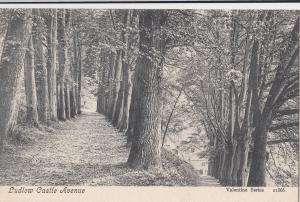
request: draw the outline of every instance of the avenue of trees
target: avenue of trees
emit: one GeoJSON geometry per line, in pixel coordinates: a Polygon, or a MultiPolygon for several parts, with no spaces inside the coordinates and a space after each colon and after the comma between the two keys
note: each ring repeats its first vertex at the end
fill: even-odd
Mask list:
{"type": "Polygon", "coordinates": [[[290,170],[297,169],[298,163],[299,85],[299,14],[295,11],[260,11],[236,10],[232,11],[210,10],[205,11],[189,10],[96,10],[54,9],[17,9],[1,11],[2,22],[1,26],[2,48],[0,68],[0,144],[1,151],[10,131],[14,128],[18,114],[18,90],[22,84],[22,72],[24,72],[26,103],[26,121],[34,127],[51,124],[51,121],[67,120],[81,113],[81,105],[82,79],[88,79],[96,87],[92,90],[97,98],[97,112],[104,114],[116,128],[127,136],[127,146],[131,148],[127,163],[133,169],[162,169],[161,154],[165,139],[169,135],[176,108],[181,102],[186,102],[189,113],[205,131],[208,139],[209,174],[218,179],[225,186],[266,186],[266,175],[277,181],[278,176],[288,177],[292,175],[290,170]],[[278,168],[276,160],[282,158],[289,168],[278,168]]]}
{"type": "Polygon", "coordinates": [[[1,99],[0,110],[3,115],[0,120],[1,128],[0,148],[2,149],[10,130],[13,130],[17,120],[18,114],[18,110],[20,86],[25,86],[26,112],[26,122],[30,125],[37,127],[46,126],[52,121],[65,120],[75,116],[81,113],[81,100],[80,96],[81,88],[81,56],[79,35],[74,22],[73,14],[71,10],[57,9],[52,10],[34,9],[18,9],[14,10],[2,10],[1,14],[2,20],[2,48],[0,73],[1,99]]]}

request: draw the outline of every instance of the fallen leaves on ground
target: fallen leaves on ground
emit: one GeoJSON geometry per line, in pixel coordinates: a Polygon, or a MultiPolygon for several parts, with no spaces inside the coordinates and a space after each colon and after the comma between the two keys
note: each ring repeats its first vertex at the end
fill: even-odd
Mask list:
{"type": "Polygon", "coordinates": [[[97,113],[84,113],[76,118],[63,122],[52,123],[50,127],[39,128],[39,129],[26,126],[19,126],[12,141],[7,145],[5,152],[0,155],[0,185],[56,185],[74,185],[97,186],[105,185],[148,186],[164,185],[165,186],[215,186],[219,184],[212,178],[208,178],[200,177],[190,164],[183,161],[168,151],[163,150],[162,155],[163,167],[163,171],[152,171],[136,170],[128,168],[126,164],[127,158],[129,154],[129,148],[126,147],[126,138],[124,134],[120,133],[101,115],[97,113]]]}

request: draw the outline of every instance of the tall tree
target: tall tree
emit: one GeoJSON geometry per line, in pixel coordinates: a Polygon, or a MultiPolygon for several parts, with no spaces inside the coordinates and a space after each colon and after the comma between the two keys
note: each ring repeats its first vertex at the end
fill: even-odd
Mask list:
{"type": "Polygon", "coordinates": [[[27,51],[26,49],[26,54],[24,68],[24,72],[25,92],[26,98],[27,118],[27,122],[33,125],[37,126],[38,124],[38,120],[37,101],[35,75],[35,71],[34,52],[34,48],[33,46],[32,35],[29,40],[28,47],[27,51]]]}
{"type": "Polygon", "coordinates": [[[1,59],[0,68],[0,115],[0,151],[2,151],[4,142],[6,138],[8,127],[11,121],[12,116],[15,110],[16,100],[16,94],[20,77],[21,71],[23,67],[26,47],[27,47],[32,27],[31,20],[32,22],[32,13],[31,9],[16,9],[12,11],[8,25],[6,36],[4,40],[4,46],[1,59]]]}
{"type": "Polygon", "coordinates": [[[117,55],[115,63],[115,70],[114,81],[113,99],[111,115],[111,120],[112,120],[114,125],[116,125],[118,112],[120,111],[119,108],[120,104],[119,102],[119,106],[118,106],[119,94],[121,95],[122,93],[120,92],[121,84],[122,66],[122,50],[118,49],[120,50],[117,50],[117,55]]]}
{"type": "Polygon", "coordinates": [[[164,37],[162,34],[162,29],[165,24],[167,19],[167,15],[166,11],[158,10],[143,10],[140,14],[139,24],[140,32],[140,46],[141,56],[137,61],[136,72],[137,84],[136,82],[137,94],[135,98],[135,119],[134,136],[128,160],[128,165],[133,168],[151,169],[156,168],[160,169],[162,165],[161,164],[161,115],[162,105],[161,101],[162,97],[161,80],[162,74],[163,56],[165,53],[165,44],[164,37]]]}
{"type": "Polygon", "coordinates": [[[52,9],[50,15],[50,24],[48,36],[49,40],[48,41],[48,62],[49,60],[48,66],[49,96],[49,106],[50,116],[51,120],[56,121],[57,119],[57,73],[56,75],[57,69],[57,9],[52,9]]]}
{"type": "Polygon", "coordinates": [[[59,15],[58,20],[58,28],[59,26],[58,32],[59,32],[58,36],[59,46],[59,66],[57,84],[58,93],[57,97],[58,103],[58,118],[61,120],[66,120],[66,116],[65,95],[65,73],[66,65],[65,67],[67,55],[66,44],[66,34],[65,17],[65,13],[66,13],[65,9],[61,9],[57,11],[59,15]]]}
{"type": "Polygon", "coordinates": [[[64,48],[65,54],[64,66],[65,70],[65,82],[64,87],[65,93],[64,91],[65,97],[65,108],[66,118],[69,119],[70,119],[71,115],[71,104],[70,95],[72,84],[72,74],[71,69],[70,54],[70,47],[71,29],[70,31],[71,25],[71,12],[70,10],[66,10],[65,19],[65,44],[64,48]]]}
{"type": "Polygon", "coordinates": [[[45,23],[44,19],[41,15],[40,13],[40,9],[35,9],[33,14],[34,14],[35,25],[33,28],[34,37],[33,35],[33,41],[35,52],[35,60],[36,72],[35,70],[36,77],[37,95],[38,103],[38,107],[39,121],[44,123],[48,123],[50,117],[49,116],[49,100],[48,85],[48,81],[46,61],[46,48],[44,44],[46,44],[47,43],[45,39],[45,23]]]}
{"type": "Polygon", "coordinates": [[[77,67],[77,79],[76,77],[77,85],[77,90],[76,88],[77,96],[77,113],[80,114],[81,114],[81,97],[82,79],[82,43],[79,42],[79,36],[76,37],[77,51],[77,63],[76,61],[77,67]]]}
{"type": "Polygon", "coordinates": [[[119,128],[121,132],[122,131],[126,132],[129,124],[130,107],[132,98],[133,84],[133,83],[132,79],[137,56],[135,52],[137,48],[139,40],[139,36],[137,31],[138,29],[138,12],[136,11],[128,11],[127,18],[124,23],[126,28],[127,33],[124,33],[124,39],[125,47],[127,48],[124,56],[124,60],[123,64],[124,72],[123,79],[124,77],[124,103],[122,120],[119,128]],[[128,33],[128,32],[129,27],[132,31],[128,33]]]}
{"type": "Polygon", "coordinates": [[[255,82],[258,78],[258,63],[257,59],[259,42],[255,39],[252,54],[252,60],[253,60],[251,68],[253,72],[252,90],[253,94],[253,101],[256,108],[254,120],[255,129],[253,133],[254,139],[253,157],[249,177],[248,186],[266,186],[266,157],[267,135],[271,125],[274,115],[282,105],[290,99],[299,96],[299,67],[297,63],[296,68],[297,71],[292,71],[299,56],[299,19],[298,17],[293,29],[286,41],[285,46],[280,52],[280,62],[276,70],[275,78],[271,81],[272,85],[266,100],[263,106],[259,103],[258,96],[259,98],[257,83],[255,82]]]}

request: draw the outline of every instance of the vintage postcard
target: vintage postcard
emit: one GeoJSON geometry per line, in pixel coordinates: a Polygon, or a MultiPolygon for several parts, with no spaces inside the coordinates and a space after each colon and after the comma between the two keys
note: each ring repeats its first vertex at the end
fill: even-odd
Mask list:
{"type": "Polygon", "coordinates": [[[299,122],[299,30],[300,4],[270,3],[200,3],[166,2],[162,3],[140,2],[72,2],[58,3],[42,2],[0,3],[0,202],[37,201],[84,201],[88,202],[105,201],[162,201],[181,202],[218,201],[298,202],[299,122]]]}

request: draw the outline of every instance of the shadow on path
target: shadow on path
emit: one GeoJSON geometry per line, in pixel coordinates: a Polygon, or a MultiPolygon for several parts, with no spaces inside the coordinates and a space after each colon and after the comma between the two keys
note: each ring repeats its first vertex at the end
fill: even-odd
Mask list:
{"type": "MultiPolygon", "coordinates": [[[[164,182],[170,180],[170,174],[161,173],[159,174],[149,172],[129,169],[125,164],[129,153],[129,149],[125,147],[126,137],[120,133],[106,120],[104,116],[94,112],[85,112],[77,118],[62,122],[54,123],[53,127],[55,132],[51,133],[47,132],[43,132],[28,134],[35,142],[32,144],[15,146],[4,153],[0,155],[0,185],[66,185],[133,185],[177,185],[177,182],[164,182]]],[[[200,179],[199,186],[217,186],[216,180],[204,177],[200,179]]]]}

